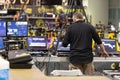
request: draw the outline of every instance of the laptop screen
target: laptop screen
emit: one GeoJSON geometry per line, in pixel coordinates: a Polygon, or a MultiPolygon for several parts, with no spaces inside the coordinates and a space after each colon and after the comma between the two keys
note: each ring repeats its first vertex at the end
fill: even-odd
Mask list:
{"type": "Polygon", "coordinates": [[[28,34],[28,22],[24,21],[11,21],[7,22],[7,36],[18,36],[21,37],[19,36],[24,37],[22,36],[26,37],[28,34]]]}
{"type": "Polygon", "coordinates": [[[0,36],[6,36],[6,21],[0,21],[0,36]]]}
{"type": "Polygon", "coordinates": [[[36,49],[40,50],[43,49],[47,49],[47,42],[46,37],[41,36],[43,37],[40,36],[36,36],[34,37],[28,37],[27,41],[28,43],[28,48],[31,49],[36,50],[36,49]]]}
{"type": "Polygon", "coordinates": [[[2,37],[0,37],[0,50],[1,50],[5,48],[4,45],[2,37]]]}
{"type": "Polygon", "coordinates": [[[111,52],[115,52],[116,50],[116,41],[115,40],[107,39],[102,39],[102,43],[103,43],[106,50],[106,51],[111,52]]]}
{"type": "MultiPolygon", "coordinates": [[[[57,51],[63,52],[67,52],[68,51],[69,53],[70,49],[70,43],[67,47],[63,47],[62,45],[62,41],[60,41],[57,48],[57,51]]],[[[57,42],[56,40],[53,44],[54,47],[56,47],[57,42]]]]}

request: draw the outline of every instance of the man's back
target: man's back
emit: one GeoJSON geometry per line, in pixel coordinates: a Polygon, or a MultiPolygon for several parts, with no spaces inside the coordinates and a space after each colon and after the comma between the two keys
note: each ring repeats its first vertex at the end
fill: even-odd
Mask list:
{"type": "Polygon", "coordinates": [[[93,57],[92,50],[92,37],[97,43],[101,43],[101,40],[95,35],[98,35],[95,30],[95,28],[91,25],[87,23],[86,23],[83,21],[78,21],[74,23],[68,28],[67,34],[66,32],[65,38],[63,44],[63,46],[66,46],[69,42],[70,44],[71,53],[70,56],[74,56],[75,59],[72,58],[72,60],[76,60],[73,62],[79,61],[78,59],[77,61],[77,58],[82,60],[81,61],[85,61],[86,59],[86,63],[88,61],[92,61],[93,57]],[[71,38],[68,38],[69,37],[71,38]]]}
{"type": "Polygon", "coordinates": [[[69,33],[70,37],[69,41],[71,45],[71,51],[76,52],[77,51],[85,53],[87,52],[91,52],[92,50],[92,39],[94,34],[93,33],[95,32],[93,26],[91,26],[91,25],[86,23],[82,21],[78,21],[76,22],[70,26],[68,30],[68,35],[69,33]]]}
{"type": "Polygon", "coordinates": [[[103,44],[102,44],[101,40],[98,35],[95,29],[92,25],[89,24],[84,22],[84,19],[82,14],[78,12],[74,13],[72,18],[74,23],[71,25],[70,26],[67,31],[64,38],[63,45],[65,48],[69,43],[70,45],[70,51],[71,49],[69,60],[72,66],[70,67],[75,69],[76,69],[76,68],[81,70],[83,73],[88,75],[89,74],[93,74],[94,72],[94,68],[92,63],[93,59],[92,48],[92,40],[93,38],[95,42],[99,45],[102,50],[103,53],[106,57],[109,56],[105,49],[103,44]]]}

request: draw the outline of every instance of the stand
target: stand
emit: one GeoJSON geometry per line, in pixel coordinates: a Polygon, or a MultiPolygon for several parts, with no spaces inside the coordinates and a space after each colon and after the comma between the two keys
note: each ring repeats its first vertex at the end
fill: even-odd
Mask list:
{"type": "MultiPolygon", "coordinates": [[[[74,8],[75,7],[75,11],[73,12],[76,12],[76,9],[79,3],[80,7],[81,10],[82,8],[83,14],[85,16],[87,24],[88,23],[88,19],[85,12],[84,7],[82,3],[84,1],[80,0],[69,0],[68,3],[69,6],[70,4],[69,8],[74,8]],[[74,5],[75,5],[76,6],[74,6],[74,5]]],[[[53,55],[57,55],[56,52],[57,54],[57,50],[60,39],[61,35],[63,30],[66,25],[66,23],[64,23],[63,22],[62,27],[60,31],[60,35],[59,33],[57,43],[53,52],[53,55]]],[[[68,10],[69,10],[69,9],[68,8],[68,10]]],[[[71,17],[71,19],[72,19],[72,18],[71,17]]]]}
{"type": "Polygon", "coordinates": [[[87,23],[88,23],[88,19],[86,13],[84,9],[83,2],[83,0],[68,0],[68,5],[70,5],[69,9],[70,8],[75,8],[75,12],[74,10],[75,13],[78,5],[79,7],[82,11],[82,12],[85,17],[87,23]]]}

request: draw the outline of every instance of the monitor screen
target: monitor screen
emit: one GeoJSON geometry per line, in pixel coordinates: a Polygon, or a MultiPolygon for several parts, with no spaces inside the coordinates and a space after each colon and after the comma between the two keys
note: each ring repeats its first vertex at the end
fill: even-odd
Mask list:
{"type": "Polygon", "coordinates": [[[41,0],[41,5],[62,5],[62,0],[41,0]]]}
{"type": "Polygon", "coordinates": [[[0,37],[0,50],[4,49],[4,45],[2,37],[0,37]]]}
{"type": "MultiPolygon", "coordinates": [[[[57,48],[57,51],[59,51],[63,52],[61,51],[65,52],[63,51],[67,52],[68,51],[69,53],[70,49],[70,45],[69,43],[67,47],[63,47],[62,45],[62,41],[60,41],[57,48]]],[[[53,44],[54,47],[56,47],[57,42],[55,41],[53,44]]]]}
{"type": "Polygon", "coordinates": [[[13,15],[14,16],[18,10],[19,11],[21,10],[19,9],[14,8],[11,8],[7,9],[7,15],[13,15]]]}
{"type": "Polygon", "coordinates": [[[10,21],[8,22],[7,23],[7,36],[27,36],[28,34],[28,23],[25,21],[10,21]]]}
{"type": "Polygon", "coordinates": [[[1,38],[2,36],[6,36],[6,21],[0,21],[0,34],[1,38]]]}
{"type": "Polygon", "coordinates": [[[47,49],[47,41],[46,37],[40,36],[37,36],[33,37],[28,37],[27,41],[28,43],[28,49],[38,50],[47,49]]]}
{"type": "Polygon", "coordinates": [[[102,39],[102,43],[103,43],[106,50],[106,51],[111,52],[115,52],[116,50],[116,41],[114,40],[106,39],[102,39]]]}

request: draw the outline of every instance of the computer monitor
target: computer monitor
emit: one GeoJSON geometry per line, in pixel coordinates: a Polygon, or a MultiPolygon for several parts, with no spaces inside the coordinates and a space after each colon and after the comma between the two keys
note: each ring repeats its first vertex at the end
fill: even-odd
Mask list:
{"type": "Polygon", "coordinates": [[[34,36],[32,37],[28,37],[27,41],[28,43],[28,50],[47,50],[47,41],[46,37],[40,36],[34,36]]]}
{"type": "Polygon", "coordinates": [[[0,37],[5,37],[6,35],[6,21],[0,21],[0,37]]]}
{"type": "Polygon", "coordinates": [[[13,8],[9,8],[8,10],[7,8],[7,15],[15,15],[17,11],[20,11],[20,9],[13,8]]]}
{"type": "Polygon", "coordinates": [[[28,36],[28,22],[24,21],[8,21],[7,24],[7,36],[15,36],[16,38],[16,36],[20,37],[24,37],[28,36]]]}
{"type": "Polygon", "coordinates": [[[115,52],[116,50],[116,41],[115,40],[107,39],[102,39],[102,43],[103,43],[105,48],[107,52],[115,52]]]}
{"type": "Polygon", "coordinates": [[[2,37],[0,37],[0,52],[5,51],[5,48],[4,43],[2,37]]]}
{"type": "MultiPolygon", "coordinates": [[[[63,47],[62,45],[62,41],[61,40],[58,44],[58,46],[56,50],[59,52],[69,52],[70,50],[70,45],[69,43],[67,47],[63,47]]],[[[57,41],[56,40],[53,44],[53,47],[56,48],[57,41]]]]}

